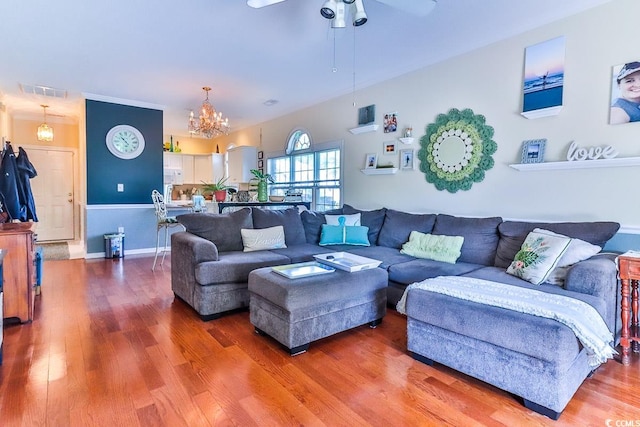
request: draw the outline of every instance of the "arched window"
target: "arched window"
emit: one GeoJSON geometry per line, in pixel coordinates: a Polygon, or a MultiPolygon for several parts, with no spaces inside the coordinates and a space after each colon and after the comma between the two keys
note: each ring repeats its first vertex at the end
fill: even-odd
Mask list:
{"type": "Polygon", "coordinates": [[[288,156],[294,152],[311,148],[311,138],[308,132],[304,129],[300,128],[295,128],[289,136],[285,150],[285,152],[288,156]]]}

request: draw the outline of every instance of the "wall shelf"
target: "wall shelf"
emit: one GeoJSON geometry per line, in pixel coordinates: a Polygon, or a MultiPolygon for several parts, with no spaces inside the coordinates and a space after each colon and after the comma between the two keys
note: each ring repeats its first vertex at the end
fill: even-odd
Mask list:
{"type": "Polygon", "coordinates": [[[379,128],[379,124],[371,124],[367,125],[364,125],[354,128],[348,130],[353,134],[358,134],[370,132],[375,132],[379,128]]]}
{"type": "Polygon", "coordinates": [[[398,138],[400,142],[402,142],[404,144],[412,144],[414,142],[414,138],[412,137],[401,137],[403,138],[398,138]]]}
{"type": "Polygon", "coordinates": [[[399,168],[371,168],[369,169],[361,169],[361,172],[366,175],[378,175],[393,174],[397,173],[398,169],[399,168]]]}
{"type": "Polygon", "coordinates": [[[517,164],[511,164],[510,167],[519,171],[532,171],[555,170],[578,169],[614,167],[640,166],[640,157],[631,157],[627,158],[599,159],[593,160],[571,161],[543,162],[541,163],[517,164]]]}

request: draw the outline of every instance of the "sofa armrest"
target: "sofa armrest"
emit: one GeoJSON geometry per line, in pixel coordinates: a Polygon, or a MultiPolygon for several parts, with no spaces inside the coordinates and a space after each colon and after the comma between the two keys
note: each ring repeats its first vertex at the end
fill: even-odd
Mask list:
{"type": "Polygon", "coordinates": [[[620,323],[618,313],[619,289],[617,275],[617,268],[615,262],[615,255],[605,254],[598,254],[586,260],[575,264],[568,270],[565,282],[565,288],[571,291],[578,292],[595,296],[605,301],[607,312],[604,319],[606,323],[615,335],[618,332],[620,323]]]}
{"type": "Polygon", "coordinates": [[[196,265],[202,262],[218,260],[218,249],[214,243],[201,237],[188,232],[176,232],[171,235],[171,247],[172,253],[179,253],[182,257],[187,255],[190,259],[192,264],[196,265]]]}
{"type": "Polygon", "coordinates": [[[197,284],[195,274],[196,266],[202,262],[218,260],[218,250],[215,244],[210,241],[185,231],[176,232],[171,235],[171,286],[174,293],[176,295],[193,307],[195,307],[195,296],[197,284]]]}

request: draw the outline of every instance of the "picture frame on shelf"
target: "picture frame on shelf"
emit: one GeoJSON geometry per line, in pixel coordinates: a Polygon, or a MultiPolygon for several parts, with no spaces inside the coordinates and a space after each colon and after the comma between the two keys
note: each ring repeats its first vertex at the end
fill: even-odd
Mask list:
{"type": "Polygon", "coordinates": [[[383,153],[387,155],[393,155],[397,153],[397,149],[396,142],[394,141],[383,142],[383,153]]]}
{"type": "Polygon", "coordinates": [[[402,149],[404,150],[400,150],[400,169],[403,170],[413,170],[414,168],[414,150],[412,149],[402,149]]]}
{"type": "Polygon", "coordinates": [[[363,107],[358,109],[358,125],[361,126],[370,124],[375,122],[375,105],[368,105],[370,106],[363,107]]]}
{"type": "Polygon", "coordinates": [[[377,159],[378,155],[375,153],[370,153],[366,155],[365,162],[365,169],[375,169],[377,166],[377,159]]]}
{"type": "Polygon", "coordinates": [[[544,153],[547,139],[537,139],[535,140],[527,140],[523,141],[521,159],[521,163],[525,164],[534,163],[540,163],[544,161],[544,153]]]}

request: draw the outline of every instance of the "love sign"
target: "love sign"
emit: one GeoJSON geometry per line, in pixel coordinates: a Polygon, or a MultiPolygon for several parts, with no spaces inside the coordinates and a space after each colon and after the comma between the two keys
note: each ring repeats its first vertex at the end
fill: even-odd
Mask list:
{"type": "Polygon", "coordinates": [[[567,153],[567,160],[572,161],[595,160],[600,158],[607,159],[611,159],[616,157],[619,153],[611,146],[597,146],[586,148],[580,147],[572,140],[567,153]]]}

